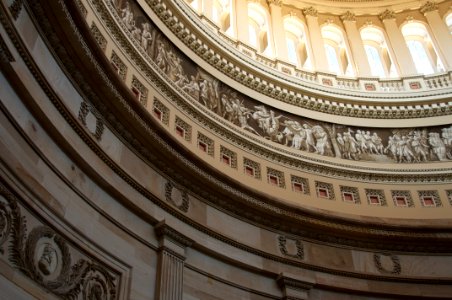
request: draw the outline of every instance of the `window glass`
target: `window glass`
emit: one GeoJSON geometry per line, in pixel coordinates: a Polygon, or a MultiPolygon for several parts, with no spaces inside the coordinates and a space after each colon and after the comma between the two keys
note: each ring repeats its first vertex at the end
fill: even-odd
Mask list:
{"type": "Polygon", "coordinates": [[[373,76],[385,77],[385,73],[380,55],[378,51],[375,47],[368,45],[364,45],[365,49],[369,63],[371,70],[373,76]]]}
{"type": "Polygon", "coordinates": [[[416,40],[408,40],[407,43],[409,49],[411,54],[417,71],[422,74],[430,74],[434,72],[430,61],[424,47],[420,41],[416,40]]]}
{"type": "Polygon", "coordinates": [[[340,67],[336,51],[333,46],[329,45],[330,44],[325,44],[325,49],[329,66],[330,71],[337,73],[340,73],[340,67]]]}
{"type": "Polygon", "coordinates": [[[288,38],[286,39],[287,43],[288,57],[290,62],[296,64],[297,64],[297,59],[296,46],[296,42],[292,39],[288,38]]]}

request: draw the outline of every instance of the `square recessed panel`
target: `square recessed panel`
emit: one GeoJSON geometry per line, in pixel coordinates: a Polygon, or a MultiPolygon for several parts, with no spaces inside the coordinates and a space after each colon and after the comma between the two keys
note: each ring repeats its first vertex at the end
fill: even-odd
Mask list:
{"type": "Polygon", "coordinates": [[[253,168],[249,166],[245,166],[245,173],[250,176],[254,176],[254,168],[253,168]]]}
{"type": "Polygon", "coordinates": [[[381,204],[380,199],[381,198],[377,195],[370,195],[368,196],[369,202],[370,204],[379,205],[381,204]]]}
{"type": "Polygon", "coordinates": [[[293,181],[292,186],[293,191],[298,192],[303,192],[304,190],[303,184],[302,183],[294,182],[293,181]]]}
{"type": "Polygon", "coordinates": [[[182,136],[180,137],[184,137],[185,135],[185,131],[182,127],[178,126],[176,126],[176,131],[177,135],[182,136]]]}
{"type": "Polygon", "coordinates": [[[268,178],[270,184],[275,185],[279,185],[279,181],[278,177],[273,175],[269,175],[268,178]]]}
{"type": "Polygon", "coordinates": [[[231,164],[231,160],[230,157],[224,154],[222,156],[222,162],[225,164],[229,165],[231,164]]]}
{"type": "Polygon", "coordinates": [[[207,152],[208,147],[205,143],[201,142],[198,142],[198,147],[201,151],[206,152],[207,152]]]}
{"type": "Polygon", "coordinates": [[[395,198],[395,202],[397,206],[407,206],[407,200],[405,196],[396,196],[395,198]]]}
{"type": "Polygon", "coordinates": [[[319,197],[325,198],[329,198],[329,194],[327,189],[325,188],[318,188],[318,193],[319,197]]]}
{"type": "Polygon", "coordinates": [[[139,99],[140,99],[141,93],[137,88],[133,87],[132,86],[132,91],[136,98],[139,99]]]}
{"type": "Polygon", "coordinates": [[[344,201],[350,202],[354,202],[355,200],[354,201],[354,197],[353,193],[345,192],[343,192],[343,197],[344,201]]]}
{"type": "Polygon", "coordinates": [[[424,207],[425,206],[435,206],[435,202],[433,197],[429,196],[424,196],[422,199],[424,207]]]}
{"type": "Polygon", "coordinates": [[[153,110],[154,115],[157,119],[162,120],[162,113],[159,109],[155,108],[153,110]]]}

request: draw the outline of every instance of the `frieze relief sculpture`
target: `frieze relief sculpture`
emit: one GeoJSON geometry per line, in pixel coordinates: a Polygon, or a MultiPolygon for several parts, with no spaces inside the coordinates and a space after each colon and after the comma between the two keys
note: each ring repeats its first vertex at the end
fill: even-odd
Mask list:
{"type": "Polygon", "coordinates": [[[437,161],[452,161],[452,126],[446,127],[413,128],[405,129],[358,128],[350,126],[339,125],[318,121],[287,113],[260,103],[239,93],[221,82],[200,68],[177,49],[154,25],[134,2],[129,0],[115,1],[116,12],[123,24],[123,28],[126,32],[149,56],[152,64],[158,68],[167,78],[171,82],[187,95],[187,99],[198,102],[209,110],[242,129],[273,142],[289,147],[293,150],[340,158],[347,160],[406,163],[417,163],[437,161]]]}

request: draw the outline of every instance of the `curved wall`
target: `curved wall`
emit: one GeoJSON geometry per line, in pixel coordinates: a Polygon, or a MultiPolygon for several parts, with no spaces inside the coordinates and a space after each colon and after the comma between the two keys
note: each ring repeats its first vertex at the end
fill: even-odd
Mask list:
{"type": "Polygon", "coordinates": [[[307,151],[305,157],[297,157],[284,146],[253,135],[221,120],[198,103],[187,98],[156,68],[144,68],[135,63],[131,46],[119,29],[121,25],[105,17],[112,2],[94,1],[5,1],[0,6],[1,125],[0,204],[0,285],[3,294],[15,299],[44,298],[109,299],[316,299],[447,298],[451,296],[450,246],[449,161],[378,165],[372,174],[365,170],[376,163],[325,157],[307,151]],[[433,207],[422,206],[419,191],[427,191],[433,202],[433,207]],[[368,194],[375,192],[387,205],[369,205],[368,194]],[[410,196],[405,208],[394,206],[394,196],[410,196]],[[347,203],[346,195],[360,198],[360,202],[347,203]],[[253,176],[249,176],[248,167],[254,168],[253,176]],[[254,178],[258,169],[262,172],[260,178],[254,178]]]}

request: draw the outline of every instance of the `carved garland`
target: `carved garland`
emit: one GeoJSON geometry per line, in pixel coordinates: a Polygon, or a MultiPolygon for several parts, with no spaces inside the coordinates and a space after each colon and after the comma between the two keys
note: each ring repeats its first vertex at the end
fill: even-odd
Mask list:
{"type": "Polygon", "coordinates": [[[289,253],[286,246],[287,242],[287,240],[285,236],[279,236],[278,240],[279,242],[279,248],[281,253],[286,256],[297,259],[304,259],[304,250],[302,242],[299,239],[295,240],[294,239],[297,251],[295,254],[293,254],[289,253]]]}
{"type": "Polygon", "coordinates": [[[395,255],[388,254],[382,253],[378,253],[374,254],[374,263],[378,271],[382,273],[398,275],[401,273],[401,268],[400,259],[395,255]],[[382,257],[389,257],[392,263],[393,264],[392,269],[387,269],[383,266],[382,261],[381,262],[382,257]]]}
{"type": "Polygon", "coordinates": [[[87,259],[79,259],[76,263],[72,263],[70,249],[65,239],[48,226],[40,225],[34,227],[28,235],[27,220],[21,212],[17,198],[0,182],[0,230],[0,253],[7,254],[10,264],[45,289],[63,299],[77,299],[80,294],[84,295],[84,299],[117,299],[116,286],[117,279],[102,266],[87,259]],[[9,245],[6,251],[2,246],[9,240],[9,245]]]}
{"type": "Polygon", "coordinates": [[[181,193],[182,203],[178,204],[173,198],[173,193],[174,185],[172,182],[168,181],[165,185],[165,196],[166,200],[175,206],[180,210],[184,212],[188,212],[189,206],[189,198],[188,194],[186,190],[181,191],[181,193]]]}

